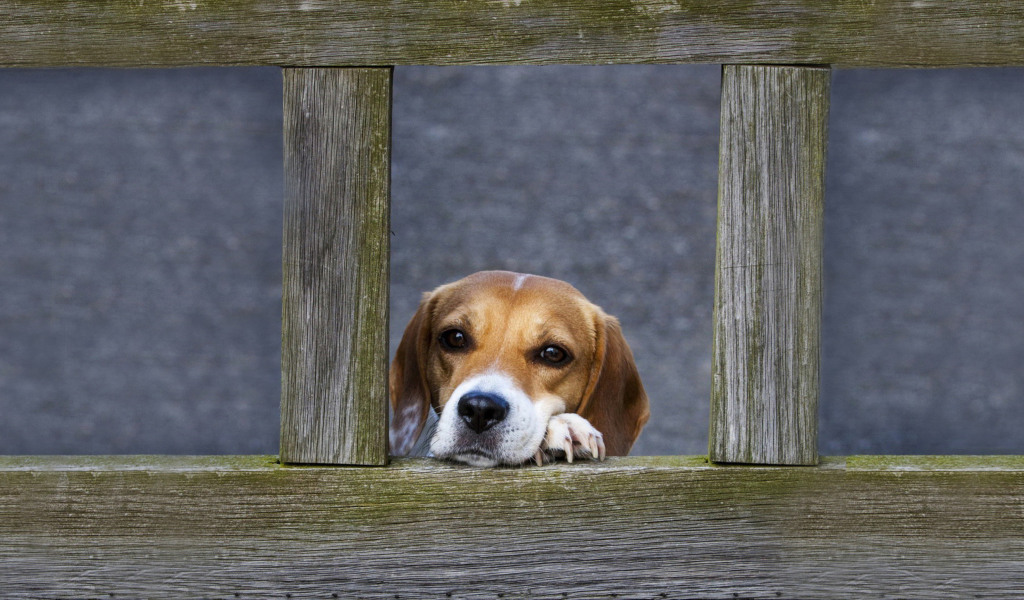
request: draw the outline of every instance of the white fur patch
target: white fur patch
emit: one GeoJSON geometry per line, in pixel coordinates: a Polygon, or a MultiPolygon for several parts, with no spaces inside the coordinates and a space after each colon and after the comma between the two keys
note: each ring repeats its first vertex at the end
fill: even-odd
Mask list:
{"type": "Polygon", "coordinates": [[[516,278],[513,284],[513,291],[519,291],[522,287],[529,275],[525,274],[519,274],[516,278]]]}
{"type": "MultiPolygon", "coordinates": [[[[399,419],[402,423],[401,427],[398,431],[392,430],[390,433],[390,443],[392,448],[399,446],[401,441],[411,439],[416,430],[419,425],[419,408],[415,405],[408,405],[403,408],[399,419]]],[[[393,416],[392,422],[396,422],[393,416]]]]}

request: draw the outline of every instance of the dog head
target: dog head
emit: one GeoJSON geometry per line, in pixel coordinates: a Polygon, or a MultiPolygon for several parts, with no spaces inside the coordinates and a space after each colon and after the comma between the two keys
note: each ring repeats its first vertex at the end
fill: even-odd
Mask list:
{"type": "Polygon", "coordinates": [[[431,444],[433,455],[481,466],[521,463],[533,457],[541,443],[551,416],[565,412],[578,413],[603,434],[608,455],[626,455],[649,416],[648,402],[631,353],[616,320],[591,303],[570,284],[549,278],[501,271],[481,272],[427,293],[405,331],[390,370],[392,417],[390,436],[392,453],[406,455],[419,435],[431,407],[440,415],[431,444]]]}

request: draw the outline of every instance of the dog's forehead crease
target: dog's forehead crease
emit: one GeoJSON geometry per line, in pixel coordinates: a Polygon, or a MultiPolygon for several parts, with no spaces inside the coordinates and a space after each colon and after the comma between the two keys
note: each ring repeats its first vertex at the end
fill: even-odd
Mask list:
{"type": "MultiPolygon", "coordinates": [[[[435,313],[438,332],[453,328],[459,328],[471,333],[483,334],[495,331],[522,336],[531,340],[541,340],[545,338],[566,343],[581,343],[586,339],[595,337],[595,328],[591,305],[575,288],[566,283],[538,276],[523,276],[509,273],[507,277],[472,277],[441,288],[436,292],[437,298],[435,313]]],[[[487,339],[495,339],[502,336],[487,335],[487,339]]]]}

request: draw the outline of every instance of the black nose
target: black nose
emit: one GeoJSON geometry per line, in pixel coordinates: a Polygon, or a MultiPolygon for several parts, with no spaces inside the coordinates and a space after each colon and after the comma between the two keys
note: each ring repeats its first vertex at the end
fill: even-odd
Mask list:
{"type": "Polygon", "coordinates": [[[505,418],[508,410],[508,403],[499,396],[483,393],[469,393],[460,399],[457,407],[459,416],[470,428],[478,433],[482,433],[497,424],[505,418]]]}

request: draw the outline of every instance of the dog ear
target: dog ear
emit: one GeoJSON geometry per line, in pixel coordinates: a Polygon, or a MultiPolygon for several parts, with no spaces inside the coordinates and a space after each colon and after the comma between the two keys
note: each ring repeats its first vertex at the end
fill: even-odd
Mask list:
{"type": "Polygon", "coordinates": [[[425,375],[425,352],[429,344],[431,323],[430,318],[431,303],[429,295],[425,295],[417,311],[410,321],[406,328],[391,365],[389,375],[389,385],[391,412],[389,431],[390,453],[397,456],[407,455],[417,440],[426,421],[431,404],[431,398],[425,375]]]}
{"type": "Polygon", "coordinates": [[[608,456],[626,456],[650,416],[648,399],[644,389],[630,349],[623,335],[618,320],[599,311],[597,317],[598,351],[587,392],[577,412],[603,434],[608,456]]]}

